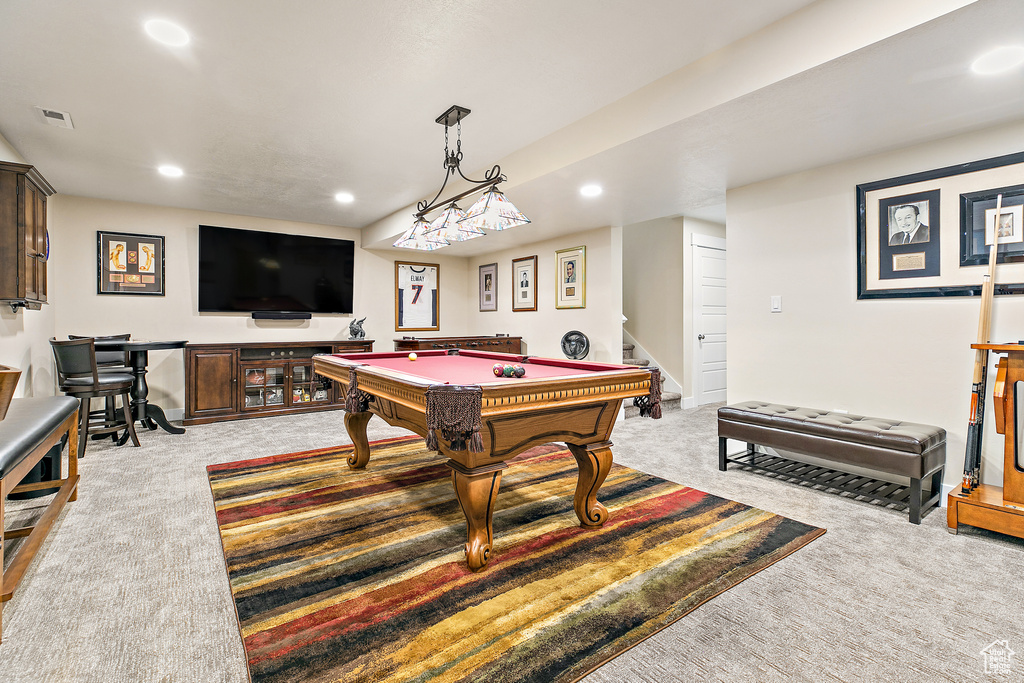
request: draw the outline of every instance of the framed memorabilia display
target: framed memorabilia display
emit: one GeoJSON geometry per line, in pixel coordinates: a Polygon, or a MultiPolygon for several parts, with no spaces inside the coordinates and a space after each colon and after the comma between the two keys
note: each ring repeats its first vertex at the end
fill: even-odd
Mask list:
{"type": "Polygon", "coordinates": [[[1016,185],[961,195],[961,237],[960,266],[987,264],[993,237],[997,195],[1002,195],[998,233],[997,263],[1019,263],[1024,261],[1024,185],[1016,185]]]}
{"type": "Polygon", "coordinates": [[[537,255],[515,259],[512,262],[512,311],[537,311],[537,255]]]}
{"type": "Polygon", "coordinates": [[[165,296],[165,256],[163,236],[97,231],[97,257],[98,271],[97,294],[155,295],[165,296]]]}
{"type": "Polygon", "coordinates": [[[1024,152],[857,185],[857,299],[979,295],[988,262],[988,247],[996,220],[994,214],[996,195],[1003,193],[1003,209],[999,218],[999,263],[1007,264],[997,272],[995,294],[1024,294],[1024,221],[1020,218],[1024,207],[1024,186],[1018,183],[1024,175],[1024,152]]]}
{"type": "Polygon", "coordinates": [[[940,222],[939,213],[939,190],[924,192],[887,198],[879,200],[879,279],[896,279],[939,275],[940,222]]]}
{"type": "Polygon", "coordinates": [[[556,251],[556,309],[579,308],[585,308],[585,280],[586,276],[585,245],[556,251]]]}
{"type": "Polygon", "coordinates": [[[497,263],[493,263],[479,266],[479,311],[497,311],[497,306],[496,282],[497,274],[497,263]]]}
{"type": "Polygon", "coordinates": [[[439,331],[439,265],[396,261],[395,266],[396,296],[396,331],[439,331]]]}

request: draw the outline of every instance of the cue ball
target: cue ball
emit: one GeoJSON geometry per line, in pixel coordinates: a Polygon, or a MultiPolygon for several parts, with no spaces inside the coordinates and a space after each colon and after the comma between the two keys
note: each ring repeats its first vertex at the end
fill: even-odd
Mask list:
{"type": "Polygon", "coordinates": [[[411,353],[407,356],[410,361],[414,361],[417,360],[417,354],[415,353],[411,353]]]}

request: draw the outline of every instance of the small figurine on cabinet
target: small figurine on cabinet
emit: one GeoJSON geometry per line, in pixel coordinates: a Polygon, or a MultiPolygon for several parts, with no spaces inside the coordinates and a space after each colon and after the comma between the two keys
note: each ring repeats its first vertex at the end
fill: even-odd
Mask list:
{"type": "Polygon", "coordinates": [[[350,335],[349,340],[360,340],[365,338],[365,332],[363,329],[362,324],[366,318],[365,316],[362,320],[354,320],[350,323],[349,328],[350,335]]]}

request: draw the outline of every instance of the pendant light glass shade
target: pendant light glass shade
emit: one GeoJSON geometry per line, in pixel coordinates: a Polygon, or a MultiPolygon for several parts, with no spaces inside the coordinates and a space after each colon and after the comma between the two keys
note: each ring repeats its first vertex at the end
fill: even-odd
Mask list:
{"type": "Polygon", "coordinates": [[[449,246],[451,243],[444,239],[440,233],[428,234],[429,224],[425,219],[421,217],[414,222],[413,226],[408,229],[400,238],[393,243],[394,247],[406,248],[426,251],[430,251],[449,246]]]}
{"type": "Polygon", "coordinates": [[[449,243],[466,241],[485,235],[484,231],[474,227],[461,225],[459,221],[467,215],[453,202],[432,222],[426,234],[441,237],[449,243]]]}
{"type": "Polygon", "coordinates": [[[531,221],[511,203],[496,186],[493,186],[479,198],[470,208],[464,217],[458,222],[461,228],[473,227],[478,229],[483,228],[498,231],[528,223],[531,221]]]}

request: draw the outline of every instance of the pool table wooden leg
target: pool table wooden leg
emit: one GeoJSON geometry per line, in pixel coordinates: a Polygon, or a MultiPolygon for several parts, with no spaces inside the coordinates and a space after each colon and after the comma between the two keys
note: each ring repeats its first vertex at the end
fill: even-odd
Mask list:
{"type": "Polygon", "coordinates": [[[369,420],[372,416],[372,412],[360,412],[356,413],[346,413],[344,419],[346,428],[354,447],[353,451],[348,458],[348,463],[351,469],[361,469],[367,466],[370,456],[370,450],[367,438],[366,427],[369,420]]]}
{"type": "Polygon", "coordinates": [[[583,527],[598,527],[603,525],[608,517],[608,511],[596,498],[597,493],[609,473],[613,461],[610,441],[581,446],[567,443],[569,449],[577,461],[579,472],[573,507],[583,527]]]}
{"type": "Polygon", "coordinates": [[[467,522],[467,542],[465,546],[466,557],[469,568],[475,572],[483,570],[487,565],[492,545],[492,518],[501,478],[501,472],[508,467],[504,462],[473,469],[468,469],[450,459],[446,464],[452,469],[452,480],[456,495],[467,522]]]}

